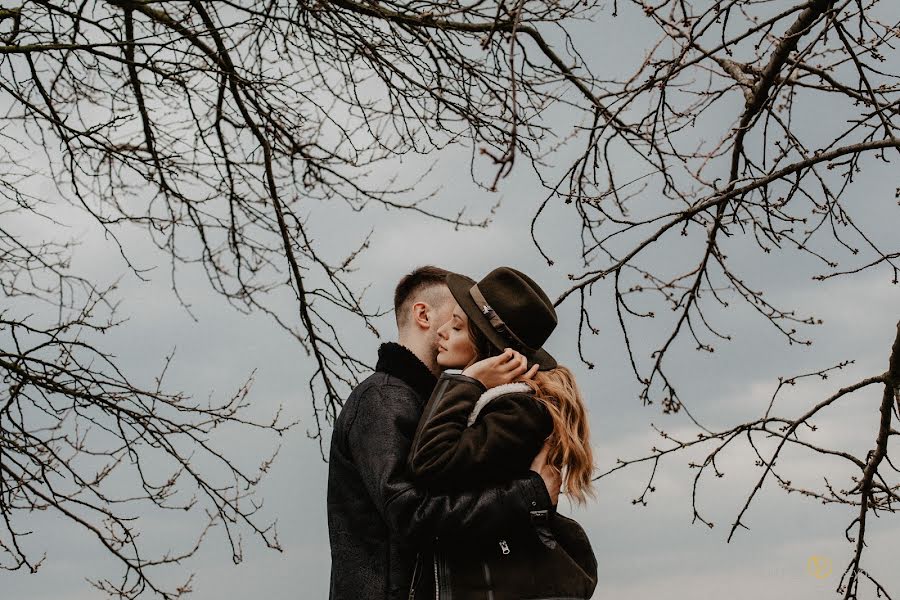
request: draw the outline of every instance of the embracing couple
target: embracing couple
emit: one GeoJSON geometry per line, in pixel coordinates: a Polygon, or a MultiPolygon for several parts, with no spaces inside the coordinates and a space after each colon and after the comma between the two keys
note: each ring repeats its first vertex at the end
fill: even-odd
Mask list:
{"type": "Polygon", "coordinates": [[[375,372],[352,391],[335,423],[329,460],[328,519],[332,561],[330,600],[451,598],[455,600],[590,599],[596,584],[596,561],[584,531],[576,522],[555,512],[560,489],[578,503],[591,495],[592,456],[585,408],[572,374],[542,348],[558,322],[553,304],[534,280],[514,269],[500,266],[478,281],[431,266],[418,268],[398,283],[393,304],[399,333],[398,342],[381,345],[375,372]]]}

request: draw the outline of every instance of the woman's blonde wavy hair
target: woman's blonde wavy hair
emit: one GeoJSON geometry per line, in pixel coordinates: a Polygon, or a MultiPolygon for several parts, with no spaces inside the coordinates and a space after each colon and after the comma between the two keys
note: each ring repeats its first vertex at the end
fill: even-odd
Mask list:
{"type": "MultiPolygon", "coordinates": [[[[589,423],[582,396],[571,371],[562,365],[553,369],[538,372],[533,379],[524,381],[533,391],[537,399],[547,408],[553,422],[553,430],[549,438],[548,464],[560,469],[562,477],[562,491],[579,504],[584,504],[588,497],[595,497],[592,478],[594,470],[593,455],[590,443],[589,423]]],[[[477,328],[469,325],[468,334],[477,354],[473,362],[501,353],[477,328]]]]}

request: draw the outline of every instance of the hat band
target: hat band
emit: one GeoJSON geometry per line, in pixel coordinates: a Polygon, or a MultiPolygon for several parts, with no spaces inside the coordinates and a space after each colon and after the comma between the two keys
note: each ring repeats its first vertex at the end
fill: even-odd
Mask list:
{"type": "Polygon", "coordinates": [[[476,283],[470,290],[470,294],[483,315],[487,318],[494,330],[508,341],[510,341],[512,346],[518,346],[518,348],[513,348],[527,354],[532,354],[537,351],[532,348],[515,335],[486,300],[476,283]]]}

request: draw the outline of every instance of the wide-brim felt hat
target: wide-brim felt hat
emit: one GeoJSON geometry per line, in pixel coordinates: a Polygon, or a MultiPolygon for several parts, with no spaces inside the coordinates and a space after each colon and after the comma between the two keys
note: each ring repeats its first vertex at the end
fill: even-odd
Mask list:
{"type": "Polygon", "coordinates": [[[536,363],[541,371],[555,368],[558,362],[542,347],[556,326],[558,321],[553,304],[537,283],[523,273],[509,267],[500,267],[490,272],[479,282],[466,276],[453,273],[447,274],[446,281],[452,294],[469,319],[469,325],[478,328],[497,350],[512,348],[527,357],[529,369],[536,363]]]}

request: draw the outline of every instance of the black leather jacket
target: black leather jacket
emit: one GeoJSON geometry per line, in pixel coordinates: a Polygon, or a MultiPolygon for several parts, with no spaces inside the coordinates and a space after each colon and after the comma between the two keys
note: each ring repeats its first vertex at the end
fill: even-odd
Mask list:
{"type": "MultiPolygon", "coordinates": [[[[501,386],[488,391],[479,381],[462,375],[444,373],[426,405],[415,436],[409,462],[413,475],[422,485],[447,491],[470,488],[474,485],[490,485],[528,472],[532,460],[553,430],[553,422],[547,409],[523,383],[501,386]]],[[[427,593],[417,597],[441,600],[519,600],[523,599],[571,600],[591,598],[597,583],[597,563],[587,535],[577,522],[550,510],[532,512],[532,527],[507,528],[461,544],[440,542],[431,558],[432,578],[427,593]]]]}
{"type": "Polygon", "coordinates": [[[532,527],[532,511],[545,511],[551,508],[549,496],[540,476],[530,471],[518,479],[462,493],[438,494],[414,485],[407,461],[424,403],[431,393],[435,380],[426,367],[408,350],[396,344],[385,344],[380,348],[377,370],[352,392],[335,423],[331,444],[328,489],[328,521],[332,560],[330,594],[332,600],[351,600],[408,598],[418,551],[423,550],[417,580],[425,573],[432,576],[430,549],[436,537],[454,544],[504,530],[521,530],[532,527]]]}

